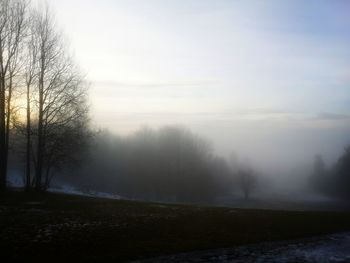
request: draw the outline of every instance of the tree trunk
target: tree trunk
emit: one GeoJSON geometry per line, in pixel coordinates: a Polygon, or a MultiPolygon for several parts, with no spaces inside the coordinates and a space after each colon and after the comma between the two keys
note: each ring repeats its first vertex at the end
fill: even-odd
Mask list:
{"type": "Polygon", "coordinates": [[[42,93],[38,96],[40,97],[39,108],[38,128],[38,136],[37,155],[37,159],[36,178],[36,190],[40,191],[42,187],[42,181],[43,161],[43,148],[44,143],[43,138],[43,116],[42,93]]]}
{"type": "Polygon", "coordinates": [[[12,90],[12,73],[10,76],[10,80],[8,88],[8,95],[6,109],[7,107],[5,126],[6,126],[5,137],[5,157],[6,155],[5,162],[5,171],[7,171],[8,158],[9,146],[10,127],[11,115],[11,108],[12,90]]]}
{"type": "Polygon", "coordinates": [[[44,142],[43,133],[43,121],[44,93],[44,64],[45,60],[44,55],[44,47],[42,47],[41,60],[41,69],[39,81],[39,110],[38,108],[39,113],[38,120],[38,135],[37,156],[36,178],[36,190],[38,191],[42,190],[42,183],[43,161],[44,142]]]}
{"type": "Polygon", "coordinates": [[[26,189],[27,191],[30,190],[31,186],[31,164],[30,166],[31,158],[31,124],[30,105],[30,85],[27,85],[27,116],[26,139],[27,140],[26,143],[26,189]]]}
{"type": "Polygon", "coordinates": [[[5,114],[5,81],[4,79],[5,77],[2,73],[0,83],[0,190],[5,190],[6,188],[7,176],[6,164],[7,160],[6,151],[6,135],[5,114]]]}
{"type": "Polygon", "coordinates": [[[49,164],[46,170],[45,180],[44,189],[47,190],[49,188],[50,184],[50,169],[51,171],[49,164]]]}

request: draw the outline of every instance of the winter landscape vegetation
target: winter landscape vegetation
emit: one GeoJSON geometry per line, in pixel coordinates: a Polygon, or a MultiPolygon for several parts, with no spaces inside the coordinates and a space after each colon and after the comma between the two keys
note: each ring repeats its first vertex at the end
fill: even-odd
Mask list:
{"type": "Polygon", "coordinates": [[[345,0],[327,1],[269,1],[192,0],[188,1],[158,0],[45,1],[37,0],[0,0],[0,256],[2,262],[61,262],[65,260],[83,262],[350,262],[350,52],[350,2],[345,0]]]}

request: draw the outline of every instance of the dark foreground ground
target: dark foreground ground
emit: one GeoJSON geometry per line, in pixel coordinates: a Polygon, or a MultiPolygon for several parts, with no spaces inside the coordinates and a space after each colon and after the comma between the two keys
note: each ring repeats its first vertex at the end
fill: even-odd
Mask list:
{"type": "Polygon", "coordinates": [[[225,263],[309,263],[350,263],[350,232],[343,232],[341,233],[333,234],[296,239],[281,241],[264,242],[255,244],[243,245],[234,247],[192,252],[158,257],[142,260],[135,261],[132,263],[161,263],[165,262],[170,263],[216,263],[220,262],[225,263]]]}
{"type": "Polygon", "coordinates": [[[205,207],[199,206],[173,205],[113,200],[58,194],[38,194],[8,193],[0,196],[0,241],[1,261],[21,260],[41,262],[60,262],[64,261],[91,262],[117,262],[135,260],[176,253],[237,246],[261,242],[293,239],[337,232],[350,231],[350,212],[300,212],[205,207]]]}

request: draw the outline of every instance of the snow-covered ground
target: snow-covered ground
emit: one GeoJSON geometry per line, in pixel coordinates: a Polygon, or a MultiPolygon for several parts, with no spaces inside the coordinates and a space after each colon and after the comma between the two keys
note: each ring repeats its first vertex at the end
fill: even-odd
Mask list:
{"type": "Polygon", "coordinates": [[[287,263],[304,262],[308,263],[345,262],[350,262],[350,232],[304,239],[300,239],[291,241],[276,242],[272,242],[250,245],[227,249],[221,249],[188,253],[156,258],[140,261],[134,261],[141,263],[151,263],[170,262],[177,263],[181,262],[196,263],[202,263],[206,262],[211,263],[215,262],[236,263],[250,262],[253,263],[272,263],[270,262],[287,263]]]}
{"type": "Polygon", "coordinates": [[[91,190],[87,191],[82,191],[77,189],[77,188],[67,185],[62,185],[64,186],[56,187],[57,188],[53,187],[48,189],[48,191],[56,193],[61,193],[77,195],[93,197],[106,198],[118,200],[123,199],[121,196],[109,193],[94,191],[91,190]]]}
{"type": "MultiPolygon", "coordinates": [[[[91,190],[85,191],[80,190],[73,186],[65,184],[64,184],[57,186],[57,185],[48,189],[49,192],[59,193],[63,193],[77,195],[93,197],[106,198],[119,200],[122,199],[126,199],[120,196],[115,194],[96,191],[91,190]]],[[[8,179],[8,184],[12,187],[16,188],[20,188],[24,187],[24,181],[23,176],[14,172],[12,172],[10,177],[8,179]]]]}

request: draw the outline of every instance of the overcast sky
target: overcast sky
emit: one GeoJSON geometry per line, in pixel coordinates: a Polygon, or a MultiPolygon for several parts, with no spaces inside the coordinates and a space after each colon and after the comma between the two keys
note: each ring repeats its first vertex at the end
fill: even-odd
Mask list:
{"type": "Polygon", "coordinates": [[[282,164],[313,160],[313,154],[322,153],[328,161],[333,161],[350,139],[350,1],[324,0],[257,1],[206,0],[48,0],[56,13],[58,23],[68,37],[76,58],[92,84],[91,91],[92,115],[96,126],[109,129],[117,133],[128,133],[143,125],[154,127],[170,124],[178,124],[186,126],[211,140],[220,153],[227,154],[233,150],[244,158],[248,158],[259,165],[282,164]]]}

